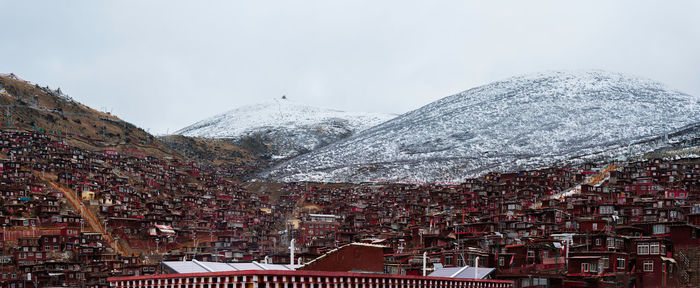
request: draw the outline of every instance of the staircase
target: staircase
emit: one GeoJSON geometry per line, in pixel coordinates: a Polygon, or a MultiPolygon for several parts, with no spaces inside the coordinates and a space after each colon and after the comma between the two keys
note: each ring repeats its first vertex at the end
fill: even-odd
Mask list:
{"type": "Polygon", "coordinates": [[[605,179],[609,172],[617,168],[617,164],[613,163],[605,168],[604,170],[597,174],[589,180],[587,184],[593,186],[597,185],[599,183],[603,180],[605,179]]]}
{"type": "Polygon", "coordinates": [[[700,248],[696,247],[691,248],[684,248],[679,249],[675,254],[675,258],[678,262],[679,267],[680,281],[681,286],[686,287],[700,287],[700,248]]]}

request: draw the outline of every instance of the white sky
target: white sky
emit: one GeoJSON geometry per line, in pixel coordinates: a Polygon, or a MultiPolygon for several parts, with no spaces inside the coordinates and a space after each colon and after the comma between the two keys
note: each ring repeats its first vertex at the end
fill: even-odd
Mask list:
{"type": "Polygon", "coordinates": [[[513,75],[559,69],[600,69],[637,75],[660,81],[689,94],[700,95],[700,1],[440,1],[187,1],[32,1],[0,0],[0,73],[13,72],[25,79],[54,88],[59,87],[80,102],[100,110],[111,110],[119,117],[158,134],[175,131],[197,121],[237,107],[287,95],[290,99],[307,104],[353,111],[404,113],[446,96],[513,75]]]}

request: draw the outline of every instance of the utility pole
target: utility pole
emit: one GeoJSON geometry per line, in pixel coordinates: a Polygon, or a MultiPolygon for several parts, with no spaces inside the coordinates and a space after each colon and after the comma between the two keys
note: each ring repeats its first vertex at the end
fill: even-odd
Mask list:
{"type": "Polygon", "coordinates": [[[290,265],[294,265],[294,261],[295,239],[291,239],[290,244],[290,265]]]}
{"type": "MultiPolygon", "coordinates": [[[[218,247],[215,247],[215,256],[214,256],[215,258],[214,262],[218,262],[219,255],[218,254],[218,247]]],[[[210,241],[214,240],[213,239],[213,228],[210,228],[210,241]]]]}
{"type": "Polygon", "coordinates": [[[8,126],[13,122],[12,119],[11,105],[8,105],[6,106],[7,110],[7,114],[8,120],[7,118],[8,126]]]}
{"type": "Polygon", "coordinates": [[[84,206],[81,205],[80,208],[81,206],[81,218],[82,216],[81,221],[81,232],[84,231],[85,214],[84,213],[84,206]]]}
{"type": "Polygon", "coordinates": [[[560,253],[559,248],[558,250],[555,246],[556,251],[555,256],[555,274],[558,274],[558,257],[560,253]]]}
{"type": "Polygon", "coordinates": [[[194,240],[194,253],[193,260],[196,259],[197,251],[197,245],[198,247],[197,242],[197,232],[195,229],[194,240]]]}

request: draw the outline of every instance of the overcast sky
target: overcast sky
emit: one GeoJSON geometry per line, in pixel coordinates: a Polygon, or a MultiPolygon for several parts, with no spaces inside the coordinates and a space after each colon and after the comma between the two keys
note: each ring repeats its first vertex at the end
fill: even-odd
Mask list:
{"type": "Polygon", "coordinates": [[[472,1],[187,1],[34,1],[0,0],[1,30],[0,37],[0,73],[13,72],[24,79],[54,88],[59,87],[80,102],[97,109],[111,111],[121,118],[158,134],[175,131],[197,121],[237,107],[279,97],[284,94],[298,102],[350,111],[404,113],[446,96],[513,75],[559,69],[599,69],[632,74],[658,80],[686,93],[700,96],[700,1],[577,1],[472,1]]]}

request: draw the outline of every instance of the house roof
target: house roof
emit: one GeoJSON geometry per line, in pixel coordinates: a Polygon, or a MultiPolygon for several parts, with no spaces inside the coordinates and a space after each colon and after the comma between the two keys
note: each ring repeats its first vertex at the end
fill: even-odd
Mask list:
{"type": "Polygon", "coordinates": [[[493,272],[496,268],[491,268],[471,267],[465,266],[467,267],[456,267],[442,268],[438,268],[427,276],[434,277],[459,278],[464,279],[474,279],[475,273],[477,278],[475,279],[483,279],[493,272]]]}
{"type": "Polygon", "coordinates": [[[155,227],[159,229],[162,233],[170,234],[174,234],[176,233],[172,227],[171,226],[163,225],[155,225],[155,227]]]}
{"type": "Polygon", "coordinates": [[[165,266],[177,274],[190,273],[222,272],[231,271],[267,270],[285,270],[289,271],[294,270],[300,266],[298,265],[265,264],[256,262],[240,263],[208,262],[202,262],[195,260],[191,261],[164,261],[160,263],[165,266]]]}
{"type": "Polygon", "coordinates": [[[597,259],[602,257],[598,255],[587,255],[585,256],[575,256],[567,257],[570,259],[597,259]]]}

